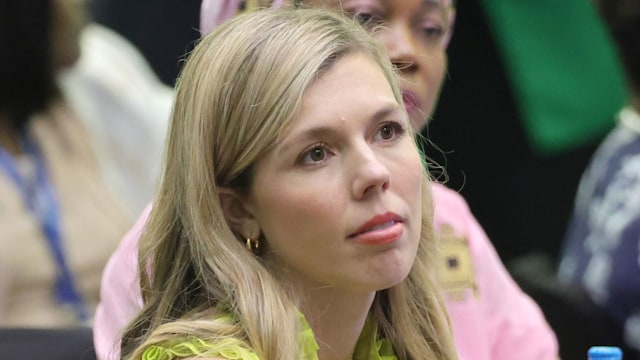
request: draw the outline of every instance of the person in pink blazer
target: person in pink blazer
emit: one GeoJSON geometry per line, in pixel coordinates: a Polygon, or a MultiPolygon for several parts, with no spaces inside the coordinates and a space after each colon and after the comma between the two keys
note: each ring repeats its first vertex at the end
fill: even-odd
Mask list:
{"type": "MultiPolygon", "coordinates": [[[[471,213],[465,200],[456,192],[435,182],[432,187],[435,210],[435,223],[442,242],[442,253],[438,274],[451,319],[457,349],[460,360],[549,360],[558,358],[558,345],[556,337],[538,306],[520,289],[508,273],[483,230],[471,213]]],[[[403,2],[330,0],[321,2],[323,6],[341,7],[345,11],[354,15],[366,26],[384,25],[383,30],[378,30],[378,36],[386,46],[392,61],[397,65],[402,78],[403,95],[412,123],[419,128],[425,125],[436,102],[446,71],[446,48],[451,32],[455,11],[449,0],[408,0],[403,2]]],[[[137,245],[151,208],[150,204],[122,241],[104,269],[101,287],[101,301],[96,312],[93,329],[96,350],[99,360],[119,359],[121,332],[142,306],[137,267],[137,245]]],[[[234,15],[242,2],[238,0],[204,0],[201,9],[201,33],[206,34],[217,24],[234,15]]],[[[310,0],[303,3],[311,6],[320,5],[320,0],[310,0]]],[[[273,1],[272,7],[282,6],[283,1],[273,1]]]]}

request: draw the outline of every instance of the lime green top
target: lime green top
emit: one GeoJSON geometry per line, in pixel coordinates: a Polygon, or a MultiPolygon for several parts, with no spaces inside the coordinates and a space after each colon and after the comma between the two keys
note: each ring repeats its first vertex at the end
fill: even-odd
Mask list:
{"type": "MultiPolygon", "coordinates": [[[[244,343],[237,339],[230,338],[214,343],[210,343],[199,338],[191,338],[186,341],[180,341],[151,346],[143,353],[142,360],[172,360],[196,356],[215,357],[231,360],[261,360],[254,352],[245,347],[244,343]]],[[[377,338],[377,326],[369,317],[357,342],[353,356],[353,360],[397,360],[391,343],[386,338],[377,338]]],[[[300,315],[302,329],[301,334],[301,345],[303,349],[304,360],[318,360],[318,345],[312,330],[303,315],[300,315]]]]}

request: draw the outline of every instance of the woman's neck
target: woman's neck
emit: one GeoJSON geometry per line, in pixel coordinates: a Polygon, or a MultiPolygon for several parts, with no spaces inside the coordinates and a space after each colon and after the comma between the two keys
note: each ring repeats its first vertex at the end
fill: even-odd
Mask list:
{"type": "Polygon", "coordinates": [[[318,354],[320,360],[346,360],[352,358],[354,349],[362,331],[374,298],[375,293],[347,293],[337,288],[320,288],[307,293],[303,303],[301,309],[313,331],[320,349],[318,354]]]}

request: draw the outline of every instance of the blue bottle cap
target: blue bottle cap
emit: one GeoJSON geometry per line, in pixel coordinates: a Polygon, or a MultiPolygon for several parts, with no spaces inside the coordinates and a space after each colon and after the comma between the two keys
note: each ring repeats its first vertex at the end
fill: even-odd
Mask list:
{"type": "Polygon", "coordinates": [[[588,358],[591,360],[618,360],[622,359],[622,352],[620,348],[612,346],[594,346],[589,349],[588,354],[588,358]]]}

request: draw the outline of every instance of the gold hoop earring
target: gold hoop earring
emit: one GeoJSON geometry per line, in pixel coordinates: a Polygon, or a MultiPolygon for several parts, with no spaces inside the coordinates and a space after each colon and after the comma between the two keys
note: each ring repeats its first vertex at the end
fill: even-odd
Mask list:
{"type": "Polygon", "coordinates": [[[248,251],[254,254],[258,254],[260,246],[259,240],[253,240],[247,236],[245,244],[248,251]]]}

